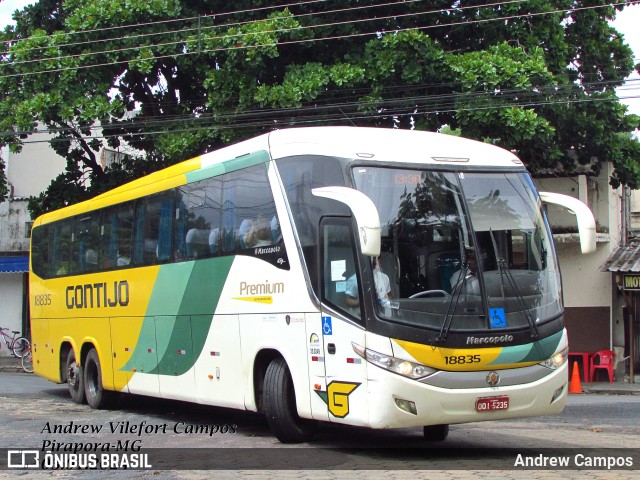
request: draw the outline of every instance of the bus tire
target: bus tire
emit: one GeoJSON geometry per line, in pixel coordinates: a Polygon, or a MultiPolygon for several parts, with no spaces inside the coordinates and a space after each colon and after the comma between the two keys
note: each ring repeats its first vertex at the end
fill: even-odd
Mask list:
{"type": "Polygon", "coordinates": [[[298,416],[293,382],[287,365],[283,358],[276,358],[268,366],[264,377],[263,405],[267,420],[271,430],[277,439],[283,443],[300,443],[310,440],[314,434],[316,425],[314,421],[302,419],[298,416]]]}
{"type": "Polygon", "coordinates": [[[112,403],[114,393],[104,389],[102,381],[102,375],[99,358],[95,349],[91,349],[88,353],[84,363],[84,384],[86,400],[90,407],[94,409],[107,409],[112,403]]]}
{"type": "Polygon", "coordinates": [[[82,404],[86,402],[85,395],[83,372],[83,368],[77,364],[74,352],[72,348],[67,355],[66,368],[66,380],[70,395],[72,399],[75,403],[82,404]]]}
{"type": "Polygon", "coordinates": [[[442,425],[436,425],[424,426],[423,431],[425,440],[430,441],[444,441],[447,437],[449,433],[449,425],[444,424],[442,425]]]}

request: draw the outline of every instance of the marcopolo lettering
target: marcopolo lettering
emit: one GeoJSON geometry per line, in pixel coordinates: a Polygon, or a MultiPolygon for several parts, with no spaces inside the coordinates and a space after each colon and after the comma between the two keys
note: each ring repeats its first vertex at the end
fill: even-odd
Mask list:
{"type": "Polygon", "coordinates": [[[504,343],[513,341],[513,335],[501,335],[503,336],[480,337],[468,336],[466,342],[467,345],[492,344],[504,343]]]}
{"type": "Polygon", "coordinates": [[[103,282],[90,284],[72,285],[66,287],[66,308],[71,309],[105,308],[114,307],[124,307],[128,305],[129,301],[129,286],[126,280],[111,283],[103,282]]]}

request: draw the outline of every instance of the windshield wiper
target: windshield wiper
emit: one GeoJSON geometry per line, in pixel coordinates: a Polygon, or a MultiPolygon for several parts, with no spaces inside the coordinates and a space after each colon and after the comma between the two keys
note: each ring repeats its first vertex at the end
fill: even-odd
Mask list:
{"type": "Polygon", "coordinates": [[[448,335],[452,322],[461,294],[465,287],[467,279],[467,275],[469,271],[468,261],[465,257],[465,260],[460,271],[460,275],[452,290],[451,298],[448,307],[440,333],[436,338],[436,342],[440,343],[445,341],[448,335]]]}
{"type": "Polygon", "coordinates": [[[489,230],[500,276],[500,282],[503,304],[506,308],[506,298],[504,288],[504,278],[505,276],[518,302],[522,308],[526,319],[530,327],[531,333],[531,337],[535,339],[539,337],[539,332],[537,326],[530,313],[527,305],[512,275],[505,259],[500,256],[495,237],[491,228],[489,230]]]}

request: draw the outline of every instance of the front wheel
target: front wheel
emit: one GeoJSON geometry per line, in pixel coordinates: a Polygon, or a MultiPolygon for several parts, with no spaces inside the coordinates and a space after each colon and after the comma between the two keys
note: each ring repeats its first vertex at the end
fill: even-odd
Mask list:
{"type": "Polygon", "coordinates": [[[114,393],[103,388],[101,368],[99,358],[95,349],[91,349],[87,355],[84,365],[84,389],[87,402],[92,409],[104,409],[109,407],[112,402],[114,393]]]}
{"type": "Polygon", "coordinates": [[[270,429],[278,440],[284,443],[298,443],[308,441],[313,436],[316,425],[314,421],[301,419],[297,413],[295,394],[293,382],[287,365],[283,358],[277,358],[270,363],[265,373],[263,406],[270,429]]]}
{"type": "Polygon", "coordinates": [[[28,350],[22,357],[21,362],[23,370],[28,373],[34,373],[32,354],[31,350],[28,350]]]}
{"type": "Polygon", "coordinates": [[[29,340],[24,337],[19,337],[12,343],[12,350],[13,354],[17,357],[21,358],[28,349],[29,351],[30,344],[29,340]]]}
{"type": "Polygon", "coordinates": [[[68,353],[66,365],[66,379],[69,392],[72,399],[75,403],[81,404],[85,403],[85,399],[83,375],[83,368],[77,364],[76,357],[72,348],[68,353]]]}

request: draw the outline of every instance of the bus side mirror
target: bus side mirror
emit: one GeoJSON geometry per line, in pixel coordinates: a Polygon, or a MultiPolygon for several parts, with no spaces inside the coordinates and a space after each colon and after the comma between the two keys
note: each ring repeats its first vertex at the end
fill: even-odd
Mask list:
{"type": "Polygon", "coordinates": [[[581,246],[582,254],[590,253],[596,251],[596,241],[595,237],[596,232],[595,219],[591,211],[588,206],[576,198],[562,194],[550,192],[539,192],[541,198],[543,202],[562,206],[568,209],[576,215],[581,246]]]}
{"type": "Polygon", "coordinates": [[[381,245],[381,233],[379,215],[376,206],[370,198],[361,192],[350,188],[338,186],[331,186],[312,189],[313,195],[320,197],[329,198],[347,205],[354,214],[358,228],[358,235],[362,254],[369,256],[376,257],[380,255],[381,245]]]}

